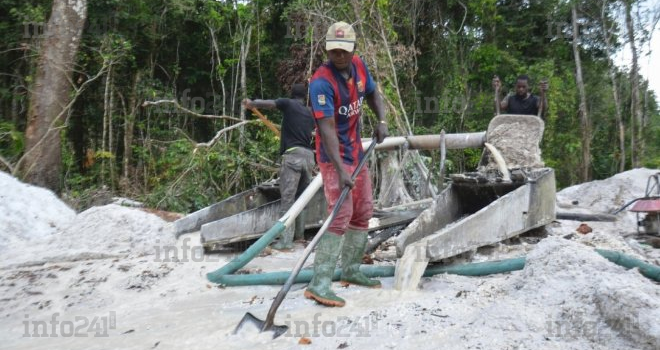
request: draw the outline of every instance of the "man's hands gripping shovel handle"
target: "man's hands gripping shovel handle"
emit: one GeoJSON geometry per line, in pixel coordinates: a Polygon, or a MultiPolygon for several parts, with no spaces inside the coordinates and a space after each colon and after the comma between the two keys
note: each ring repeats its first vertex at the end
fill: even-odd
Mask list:
{"type": "MultiPolygon", "coordinates": [[[[302,256],[297,262],[292,272],[286,282],[278,293],[270,308],[266,318],[260,328],[261,332],[270,330],[273,326],[274,318],[278,309],[302,268],[305,262],[337,214],[348,194],[351,188],[345,185],[333,209],[333,210],[315,236],[305,249],[302,256]]],[[[374,138],[352,175],[351,179],[354,181],[358,175],[376,146],[378,140],[374,138]]],[[[256,317],[248,313],[239,324],[236,328],[234,334],[242,327],[243,321],[247,319],[260,322],[256,317]]],[[[274,339],[280,335],[284,333],[281,330],[286,326],[277,326],[278,330],[274,335],[274,339]]]]}

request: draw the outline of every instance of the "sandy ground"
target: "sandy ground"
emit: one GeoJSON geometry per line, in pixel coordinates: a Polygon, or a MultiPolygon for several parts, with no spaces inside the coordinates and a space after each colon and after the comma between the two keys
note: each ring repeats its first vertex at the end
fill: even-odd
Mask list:
{"type": "MultiPolygon", "coordinates": [[[[634,240],[635,216],[625,212],[616,223],[588,222],[594,232],[584,235],[574,232],[581,222],[559,220],[542,231],[479,250],[475,255],[457,257],[455,261],[481,261],[527,255],[527,266],[521,271],[479,278],[447,275],[424,278],[418,291],[400,292],[393,290],[393,278],[383,278],[382,290],[332,286],[348,302],[345,308],[325,308],[303,298],[304,285],[294,285],[277,314],[276,324],[290,324],[290,332],[273,341],[268,334],[247,328],[235,336],[231,333],[246,311],[263,318],[280,287],[265,286],[221,288],[206,281],[205,274],[226,264],[235,254],[202,255],[198,232],[185,235],[174,241],[170,224],[142,210],[111,205],[96,207],[75,216],[59,204],[42,199],[52,196],[47,190],[37,189],[29,197],[11,196],[16,205],[3,207],[0,270],[0,349],[182,349],[286,349],[290,348],[339,349],[390,348],[447,349],[659,349],[660,345],[660,286],[633,270],[629,271],[610,263],[593,252],[593,246],[620,251],[660,265],[660,252],[634,240]],[[36,232],[48,224],[26,221],[25,211],[44,205],[62,220],[48,232],[36,232]],[[303,336],[311,340],[310,346],[297,344],[303,336]]],[[[604,212],[642,194],[648,176],[658,170],[641,169],[617,175],[610,179],[569,188],[558,194],[558,207],[565,209],[587,208],[604,212]]],[[[304,247],[299,244],[293,253],[276,252],[254,259],[246,268],[252,271],[283,271],[291,268],[304,247]]],[[[26,186],[0,173],[0,185],[7,193],[24,191],[26,186]]],[[[391,259],[393,248],[375,253],[376,258],[391,259]]]]}

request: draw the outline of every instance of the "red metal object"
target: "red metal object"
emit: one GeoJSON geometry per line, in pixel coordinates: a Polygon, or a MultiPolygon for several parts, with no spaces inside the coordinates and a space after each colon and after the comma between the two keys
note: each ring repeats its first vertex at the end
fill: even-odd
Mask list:
{"type": "Polygon", "coordinates": [[[634,204],[630,211],[635,212],[645,212],[649,213],[658,212],[660,213],[660,199],[641,199],[634,203],[634,204]]]}

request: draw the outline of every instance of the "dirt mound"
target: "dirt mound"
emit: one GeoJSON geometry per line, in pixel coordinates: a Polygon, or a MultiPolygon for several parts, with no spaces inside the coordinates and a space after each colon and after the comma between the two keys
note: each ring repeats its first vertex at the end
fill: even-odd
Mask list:
{"type": "Polygon", "coordinates": [[[592,209],[590,210],[606,213],[612,212],[631,200],[644,196],[648,177],[660,171],[656,169],[639,168],[617,174],[607,179],[593,181],[569,187],[557,193],[557,200],[559,207],[564,208],[582,207],[592,209]]]}
{"type": "Polygon", "coordinates": [[[660,326],[656,323],[660,316],[660,290],[636,270],[627,271],[623,268],[608,261],[587,246],[555,237],[549,237],[542,241],[538,245],[527,257],[525,269],[512,286],[512,293],[529,305],[534,305],[544,308],[548,313],[549,317],[545,325],[550,337],[585,338],[593,342],[610,347],[620,338],[631,340],[641,348],[656,349],[660,346],[660,326]]]}
{"type": "Polygon", "coordinates": [[[12,265],[36,265],[48,262],[57,262],[83,260],[111,258],[132,255],[136,256],[154,254],[156,247],[164,245],[174,244],[175,240],[171,231],[171,225],[155,215],[136,209],[111,204],[99,207],[93,207],[77,215],[70,224],[57,233],[37,242],[29,243],[32,247],[21,249],[19,245],[13,252],[8,252],[6,263],[12,265]],[[29,250],[33,253],[27,255],[22,253],[29,250]]]}
{"type": "Polygon", "coordinates": [[[2,218],[0,222],[0,253],[23,242],[44,239],[49,237],[68,225],[76,215],[75,211],[70,208],[49,190],[23,183],[6,173],[0,171],[0,211],[2,218]]]}

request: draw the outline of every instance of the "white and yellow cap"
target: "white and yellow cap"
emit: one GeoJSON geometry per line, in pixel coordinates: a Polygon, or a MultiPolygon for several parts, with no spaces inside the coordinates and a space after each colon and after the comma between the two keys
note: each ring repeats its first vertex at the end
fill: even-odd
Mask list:
{"type": "Polygon", "coordinates": [[[338,22],[331,25],[328,29],[326,36],[326,50],[329,51],[335,49],[341,49],[349,52],[353,51],[355,47],[356,35],[354,30],[352,26],[345,22],[338,22]]]}

